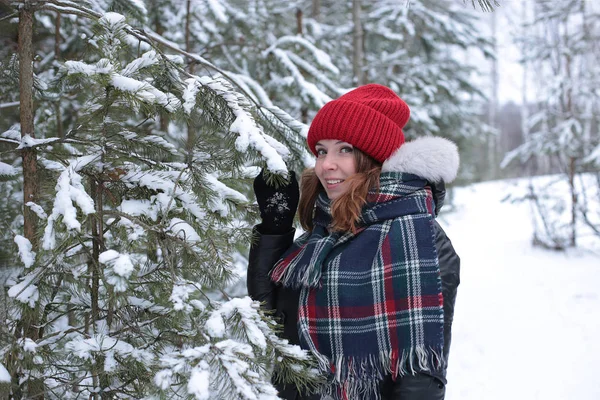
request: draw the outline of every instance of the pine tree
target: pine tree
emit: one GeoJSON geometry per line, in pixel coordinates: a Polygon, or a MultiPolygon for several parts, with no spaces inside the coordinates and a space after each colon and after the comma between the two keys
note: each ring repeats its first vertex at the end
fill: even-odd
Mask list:
{"type": "MultiPolygon", "coordinates": [[[[223,75],[203,76],[187,73],[181,57],[165,54],[155,42],[132,28],[120,13],[100,13],[90,5],[77,5],[76,11],[98,23],[88,25],[87,50],[83,60],[59,62],[57,72],[39,71],[39,76],[54,76],[45,84],[43,105],[62,97],[61,107],[74,113],[64,124],[63,138],[45,131],[46,137],[20,137],[19,126],[2,134],[6,144],[36,150],[41,195],[36,203],[27,205],[41,220],[38,231],[39,247],[21,233],[14,236],[20,263],[10,277],[8,294],[13,300],[6,325],[2,327],[1,363],[14,378],[9,390],[15,398],[39,396],[37,382],[47,398],[177,397],[204,398],[276,398],[270,375],[276,367],[278,376],[308,387],[317,383],[309,356],[277,337],[274,322],[249,298],[230,298],[220,290],[233,278],[232,255],[240,242],[249,243],[249,222],[257,217],[243,191],[248,179],[246,164],[261,162],[273,173],[286,174],[285,147],[266,134],[260,126],[269,124],[223,75]],[[35,319],[36,336],[14,336],[24,320],[35,319]],[[194,126],[197,137],[191,148],[177,143],[189,125],[194,126]],[[168,132],[160,131],[160,115],[169,115],[168,132]]],[[[4,162],[3,170],[9,178],[20,168],[4,162]]],[[[51,130],[54,118],[38,125],[51,130]]],[[[37,120],[43,119],[44,109],[38,107],[37,120]]]]}
{"type": "Polygon", "coordinates": [[[595,5],[581,0],[572,0],[551,5],[541,1],[535,2],[535,20],[527,25],[527,34],[517,39],[524,52],[524,60],[534,66],[536,71],[537,102],[536,109],[528,119],[528,136],[524,144],[507,154],[503,163],[507,164],[517,159],[523,162],[540,157],[549,157],[560,173],[559,178],[549,185],[532,188],[528,196],[534,202],[536,213],[534,243],[548,248],[563,249],[576,246],[580,230],[591,231],[592,235],[600,236],[600,216],[593,212],[600,199],[600,178],[598,174],[600,139],[598,132],[600,99],[596,89],[600,74],[595,61],[599,54],[597,43],[600,33],[598,29],[598,14],[587,9],[595,5]],[[564,200],[558,193],[569,192],[569,200],[564,200]],[[585,172],[593,172],[595,176],[591,180],[585,172]]]}

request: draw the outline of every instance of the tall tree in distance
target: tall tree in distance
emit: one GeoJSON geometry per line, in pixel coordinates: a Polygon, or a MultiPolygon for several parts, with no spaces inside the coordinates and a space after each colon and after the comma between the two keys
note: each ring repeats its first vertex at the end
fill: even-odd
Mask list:
{"type": "MultiPolygon", "coordinates": [[[[489,164],[489,177],[493,179],[498,177],[499,163],[498,150],[499,152],[499,123],[498,119],[499,105],[499,81],[498,60],[496,56],[490,59],[491,65],[491,93],[489,97],[488,116],[488,124],[496,130],[490,135],[488,135],[487,157],[489,164]]],[[[495,56],[498,52],[498,46],[497,17],[496,13],[490,13],[491,27],[491,35],[492,51],[495,56]]]]}
{"type": "Polygon", "coordinates": [[[353,34],[353,52],[352,56],[353,74],[353,82],[355,86],[359,86],[365,84],[365,75],[363,63],[364,63],[364,57],[363,55],[364,47],[363,28],[361,19],[362,13],[362,0],[352,0],[352,12],[353,34]]]}
{"type": "Polygon", "coordinates": [[[600,236],[600,215],[593,215],[600,191],[600,181],[596,172],[596,178],[590,180],[586,172],[597,171],[600,154],[599,148],[600,138],[598,134],[600,98],[595,88],[599,78],[597,68],[593,67],[600,56],[596,42],[600,36],[598,12],[588,13],[587,7],[597,7],[593,4],[580,0],[573,0],[563,3],[550,3],[539,1],[534,2],[535,18],[527,30],[528,34],[518,39],[525,52],[524,59],[536,66],[536,82],[539,93],[535,111],[528,118],[529,131],[526,143],[506,155],[504,165],[515,159],[523,161],[542,155],[548,157],[560,172],[561,179],[546,186],[533,188],[531,195],[536,204],[539,222],[533,242],[546,247],[561,249],[576,246],[580,230],[591,231],[592,235],[600,236]],[[568,203],[556,196],[557,187],[565,185],[570,195],[568,203]]]}

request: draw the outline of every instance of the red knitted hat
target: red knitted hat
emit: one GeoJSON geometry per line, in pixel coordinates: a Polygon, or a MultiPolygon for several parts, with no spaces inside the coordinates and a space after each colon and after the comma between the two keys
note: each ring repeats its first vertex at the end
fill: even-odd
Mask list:
{"type": "Polygon", "coordinates": [[[406,103],[401,99],[390,89],[384,86],[376,84],[367,84],[347,93],[335,100],[331,101],[321,108],[313,120],[308,133],[307,140],[310,150],[316,155],[316,143],[321,140],[332,139],[342,140],[352,145],[380,162],[384,161],[405,142],[402,129],[409,120],[410,110],[406,103]]]}

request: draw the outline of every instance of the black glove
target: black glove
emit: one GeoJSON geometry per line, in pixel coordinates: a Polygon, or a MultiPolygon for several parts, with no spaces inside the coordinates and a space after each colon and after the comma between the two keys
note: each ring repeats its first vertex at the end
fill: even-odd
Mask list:
{"type": "Polygon", "coordinates": [[[284,184],[276,187],[269,185],[266,181],[263,169],[259,175],[254,179],[253,187],[260,211],[262,222],[258,229],[261,234],[282,234],[288,232],[292,229],[294,217],[298,206],[299,198],[299,186],[294,172],[290,170],[290,179],[284,184]]]}
{"type": "Polygon", "coordinates": [[[428,184],[431,188],[433,198],[435,205],[435,213],[436,217],[437,217],[444,203],[446,193],[445,182],[441,181],[437,183],[428,182],[428,184]]]}

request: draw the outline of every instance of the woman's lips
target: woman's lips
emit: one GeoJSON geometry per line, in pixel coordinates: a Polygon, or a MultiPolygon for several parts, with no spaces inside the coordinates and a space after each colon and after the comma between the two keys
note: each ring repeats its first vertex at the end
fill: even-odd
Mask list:
{"type": "Polygon", "coordinates": [[[327,189],[334,189],[340,186],[344,181],[345,180],[339,179],[326,179],[325,181],[327,189]]]}

